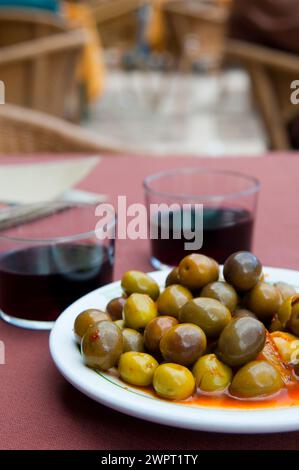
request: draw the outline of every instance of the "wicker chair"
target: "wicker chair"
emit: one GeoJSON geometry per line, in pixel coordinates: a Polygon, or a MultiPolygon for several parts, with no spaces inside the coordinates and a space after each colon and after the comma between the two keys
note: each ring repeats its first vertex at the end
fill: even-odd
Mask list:
{"type": "Polygon", "coordinates": [[[71,120],[78,120],[80,104],[78,86],[76,79],[76,69],[79,58],[87,39],[86,34],[82,30],[74,28],[74,25],[53,14],[36,11],[11,10],[1,9],[0,14],[0,78],[5,84],[7,102],[43,111],[56,116],[67,118],[71,120]]]}
{"type": "Polygon", "coordinates": [[[57,153],[85,153],[92,154],[105,153],[117,155],[127,152],[123,147],[115,145],[109,142],[105,142],[92,132],[81,127],[67,122],[61,119],[39,112],[18,107],[19,106],[5,104],[0,106],[0,154],[57,153]]]}
{"type": "Polygon", "coordinates": [[[172,0],[164,3],[163,10],[167,30],[168,42],[168,47],[171,52],[179,58],[181,69],[189,71],[192,66],[194,61],[198,61],[210,68],[217,68],[221,65],[223,50],[223,44],[226,33],[229,11],[227,4],[213,2],[193,0],[182,0],[176,1],[172,0]],[[188,38],[192,38],[190,50],[188,46],[188,38]]]}
{"type": "Polygon", "coordinates": [[[279,51],[247,42],[230,39],[226,42],[226,59],[235,62],[244,66],[250,75],[253,91],[257,106],[263,120],[268,137],[269,143],[269,147],[273,150],[288,150],[292,148],[288,128],[289,125],[294,119],[299,118],[299,107],[291,104],[291,83],[299,78],[299,57],[294,54],[279,51]]]}
{"type": "Polygon", "coordinates": [[[138,24],[136,14],[139,8],[144,4],[149,3],[149,0],[86,0],[86,3],[90,5],[93,17],[97,24],[104,47],[112,47],[119,44],[134,45],[136,41],[138,24]]]}

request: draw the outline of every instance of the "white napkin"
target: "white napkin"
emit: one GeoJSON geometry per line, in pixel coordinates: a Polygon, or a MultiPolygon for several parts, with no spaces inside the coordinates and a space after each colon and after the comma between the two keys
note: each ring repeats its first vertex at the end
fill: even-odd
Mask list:
{"type": "MultiPolygon", "coordinates": [[[[71,194],[66,192],[86,177],[100,161],[100,157],[85,157],[75,159],[41,163],[32,163],[5,165],[0,165],[0,202],[18,204],[36,204],[48,202],[60,198],[64,199],[64,194],[68,202],[71,198],[71,194]]],[[[81,193],[77,190],[71,190],[78,201],[81,193]]],[[[98,200],[102,200],[103,196],[98,194],[98,200]]],[[[85,201],[88,193],[85,193],[85,201]]]]}

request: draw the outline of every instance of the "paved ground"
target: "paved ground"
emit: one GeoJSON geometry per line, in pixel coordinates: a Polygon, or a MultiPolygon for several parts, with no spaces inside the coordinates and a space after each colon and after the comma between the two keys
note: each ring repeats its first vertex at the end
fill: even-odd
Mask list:
{"type": "Polygon", "coordinates": [[[266,149],[265,136],[260,122],[252,107],[248,79],[245,73],[235,70],[216,75],[179,75],[173,74],[165,75],[155,72],[108,72],[105,94],[93,105],[86,126],[96,131],[97,133],[140,151],[153,154],[179,154],[190,155],[207,154],[212,156],[227,155],[258,155],[266,149]]]}

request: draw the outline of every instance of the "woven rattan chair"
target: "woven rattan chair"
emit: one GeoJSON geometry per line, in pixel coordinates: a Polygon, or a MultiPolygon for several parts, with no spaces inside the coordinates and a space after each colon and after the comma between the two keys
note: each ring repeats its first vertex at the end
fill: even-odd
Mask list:
{"type": "Polygon", "coordinates": [[[91,7],[92,15],[97,24],[104,47],[112,47],[119,44],[134,45],[136,41],[138,25],[137,17],[136,13],[143,4],[149,3],[149,0],[86,0],[86,2],[91,7]]]}
{"type": "Polygon", "coordinates": [[[0,154],[57,153],[86,153],[91,154],[106,153],[116,155],[127,152],[124,148],[102,140],[94,133],[74,124],[69,123],[61,119],[39,112],[12,105],[0,105],[0,154]]]}
{"type": "Polygon", "coordinates": [[[227,24],[229,16],[229,10],[227,4],[211,1],[184,0],[164,2],[163,11],[167,29],[168,43],[168,48],[173,54],[179,58],[181,68],[188,71],[192,66],[195,61],[200,62],[210,68],[218,68],[222,62],[223,44],[226,34],[227,24]]]}
{"type": "Polygon", "coordinates": [[[30,10],[12,10],[0,9],[0,78],[5,84],[7,102],[43,111],[53,115],[78,121],[79,115],[79,99],[78,84],[76,80],[76,70],[81,53],[87,39],[86,34],[81,29],[76,29],[74,25],[53,14],[30,10]]]}
{"type": "Polygon", "coordinates": [[[288,128],[289,125],[294,119],[299,118],[299,107],[291,103],[291,83],[299,78],[299,57],[294,54],[279,51],[247,42],[235,40],[227,40],[226,49],[226,59],[242,65],[246,68],[250,76],[255,99],[267,133],[269,142],[269,147],[273,150],[288,150],[292,148],[288,128]]]}

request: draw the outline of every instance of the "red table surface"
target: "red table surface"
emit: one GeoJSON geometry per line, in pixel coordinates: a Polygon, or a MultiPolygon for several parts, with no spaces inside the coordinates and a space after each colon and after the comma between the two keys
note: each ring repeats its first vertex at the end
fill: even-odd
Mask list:
{"type": "MultiPolygon", "coordinates": [[[[135,419],[106,408],[84,396],[65,381],[56,369],[50,357],[48,345],[48,333],[19,329],[0,322],[0,339],[5,343],[6,365],[0,365],[0,402],[1,406],[0,421],[1,438],[0,447],[6,449],[169,449],[191,450],[218,449],[298,449],[299,433],[263,435],[228,435],[180,430],[135,419]]],[[[299,269],[299,240],[298,193],[299,159],[296,155],[282,156],[273,155],[261,158],[219,159],[171,158],[160,159],[104,158],[95,170],[82,183],[79,187],[92,191],[107,193],[113,198],[117,195],[127,195],[128,203],[143,201],[142,179],[147,175],[162,169],[177,168],[185,166],[229,169],[246,172],[259,178],[262,184],[255,235],[254,250],[264,264],[299,269]]],[[[124,270],[135,268],[147,271],[151,269],[149,262],[149,247],[147,241],[122,241],[117,242],[116,256],[115,279],[119,279],[124,270]]]]}

